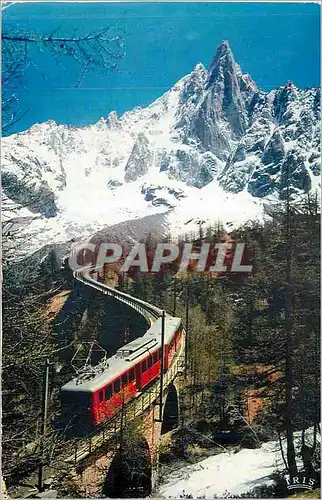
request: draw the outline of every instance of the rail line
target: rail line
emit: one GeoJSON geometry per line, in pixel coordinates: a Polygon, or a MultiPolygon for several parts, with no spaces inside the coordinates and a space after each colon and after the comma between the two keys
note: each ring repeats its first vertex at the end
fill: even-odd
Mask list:
{"type": "MultiPolygon", "coordinates": [[[[138,312],[150,323],[155,321],[162,316],[163,310],[149,303],[113,288],[92,278],[90,273],[98,270],[92,267],[86,267],[74,272],[74,278],[80,282],[97,290],[129,306],[138,312]]],[[[65,464],[76,464],[94,451],[94,449],[98,448],[105,442],[110,440],[120,432],[121,424],[121,415],[117,414],[93,433],[84,438],[79,438],[74,441],[72,446],[73,450],[64,460],[65,464]]],[[[161,383],[159,377],[151,387],[140,393],[131,401],[126,406],[127,419],[130,420],[143,413],[153,404],[158,404],[161,383]]],[[[171,384],[178,374],[183,373],[184,365],[184,354],[185,346],[183,341],[178,351],[175,354],[168,370],[163,375],[164,378],[162,386],[164,390],[171,384]]]]}
{"type": "Polygon", "coordinates": [[[162,316],[162,309],[140,299],[134,297],[129,294],[122,292],[96,280],[91,277],[90,273],[97,270],[96,268],[88,267],[73,272],[73,274],[75,279],[101,292],[106,295],[110,296],[127,305],[141,314],[150,324],[162,316]]]}
{"type": "MultiPolygon", "coordinates": [[[[94,431],[86,436],[70,439],[63,438],[62,442],[63,448],[59,457],[56,458],[57,464],[66,474],[81,461],[95,450],[99,448],[105,443],[111,441],[113,437],[119,434],[121,429],[122,421],[121,413],[118,414],[94,431]]],[[[98,270],[92,267],[85,267],[73,272],[74,279],[101,292],[106,295],[110,296],[134,309],[144,317],[150,325],[163,315],[163,310],[149,303],[113,288],[94,279],[89,273],[98,270]]],[[[142,414],[153,405],[162,405],[160,400],[161,384],[160,376],[152,386],[137,395],[135,398],[125,405],[126,419],[131,420],[142,414]]],[[[185,358],[184,354],[185,348],[185,340],[183,336],[184,341],[181,344],[179,349],[174,355],[170,366],[163,376],[163,380],[162,389],[165,390],[174,380],[179,375],[183,373],[185,358]]],[[[25,452],[28,455],[34,455],[35,451],[34,447],[31,451],[25,452]]],[[[24,498],[30,497],[34,492],[24,495],[24,498]]]]}

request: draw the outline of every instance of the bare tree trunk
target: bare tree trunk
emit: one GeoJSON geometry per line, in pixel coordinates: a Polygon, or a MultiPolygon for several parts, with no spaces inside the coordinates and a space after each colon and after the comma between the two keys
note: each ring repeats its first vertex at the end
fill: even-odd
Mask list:
{"type": "Polygon", "coordinates": [[[315,332],[315,373],[314,377],[315,393],[315,400],[314,404],[315,408],[314,423],[314,427],[313,450],[313,456],[316,448],[317,440],[317,432],[320,431],[319,425],[320,411],[319,397],[320,391],[319,375],[320,371],[320,357],[319,355],[320,351],[319,347],[320,339],[320,332],[315,332]]]}
{"type": "Polygon", "coordinates": [[[287,192],[286,221],[286,283],[285,306],[286,345],[285,387],[285,395],[286,399],[285,410],[285,422],[287,446],[287,459],[289,472],[291,476],[295,476],[297,472],[294,443],[292,420],[293,407],[292,400],[293,374],[293,323],[292,306],[293,294],[291,265],[292,253],[292,246],[290,220],[291,215],[290,210],[290,204],[289,183],[288,181],[287,192]]]}
{"type": "Polygon", "coordinates": [[[280,433],[278,430],[278,436],[280,448],[282,458],[286,469],[288,469],[288,465],[286,461],[282,445],[282,442],[280,433]]]}

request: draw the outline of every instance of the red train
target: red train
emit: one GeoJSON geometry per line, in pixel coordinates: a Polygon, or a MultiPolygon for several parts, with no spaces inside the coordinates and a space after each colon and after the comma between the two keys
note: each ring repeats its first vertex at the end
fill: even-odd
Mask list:
{"type": "MultiPolygon", "coordinates": [[[[144,335],[119,349],[108,361],[108,367],[103,372],[86,379],[78,377],[64,385],[61,389],[61,397],[63,413],[68,420],[76,422],[83,427],[87,425],[94,426],[101,424],[117,413],[123,404],[136,396],[155,379],[160,375],[161,363],[161,323],[163,319],[159,318],[144,335]]],[[[180,318],[165,316],[164,352],[164,369],[167,370],[171,363],[173,357],[183,341],[184,332],[180,318]]]]}

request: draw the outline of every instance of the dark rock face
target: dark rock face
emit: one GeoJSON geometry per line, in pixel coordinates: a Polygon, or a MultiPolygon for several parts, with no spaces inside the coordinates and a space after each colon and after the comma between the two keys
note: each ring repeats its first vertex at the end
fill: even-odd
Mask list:
{"type": "Polygon", "coordinates": [[[148,169],[153,159],[153,154],[149,148],[149,141],[143,133],[140,133],[137,138],[132,150],[131,154],[125,167],[125,182],[130,182],[135,181],[138,177],[142,176],[148,172],[148,169]]]}
{"type": "Polygon", "coordinates": [[[233,162],[237,162],[244,161],[246,158],[246,153],[245,148],[243,144],[239,144],[233,156],[233,162]]]}
{"type": "Polygon", "coordinates": [[[153,206],[164,206],[170,208],[174,207],[176,204],[170,201],[174,199],[179,200],[186,197],[185,193],[180,190],[167,187],[157,186],[148,187],[145,186],[141,189],[141,193],[145,195],[144,197],[145,201],[151,201],[153,206]],[[164,195],[169,195],[168,197],[164,195]]]}
{"type": "Polygon", "coordinates": [[[230,48],[228,42],[224,41],[218,48],[214,59],[209,69],[209,73],[207,87],[211,89],[211,93],[216,114],[222,114],[227,120],[230,125],[233,132],[236,137],[240,137],[245,132],[248,122],[246,115],[245,105],[240,84],[241,82],[244,91],[246,88],[246,81],[238,78],[237,66],[235,62],[230,48]]]}
{"type": "Polygon", "coordinates": [[[266,146],[261,159],[264,166],[265,165],[278,164],[283,158],[285,153],[283,141],[281,136],[279,130],[276,130],[271,137],[268,142],[266,146]]]}
{"type": "Polygon", "coordinates": [[[310,168],[314,176],[320,176],[321,168],[320,164],[321,156],[319,152],[313,152],[310,156],[308,160],[309,164],[310,164],[310,168]]]}
{"type": "Polygon", "coordinates": [[[117,188],[118,187],[122,186],[122,183],[119,181],[115,179],[112,179],[108,181],[107,186],[108,188],[112,190],[117,188]]]}
{"type": "Polygon", "coordinates": [[[253,176],[249,184],[248,189],[250,193],[254,196],[261,197],[267,196],[273,192],[276,187],[276,182],[271,180],[269,174],[265,173],[261,176],[257,171],[253,176]]]}
{"type": "Polygon", "coordinates": [[[312,186],[310,172],[315,176],[319,175],[320,163],[318,159],[320,148],[320,139],[316,139],[320,131],[319,123],[316,119],[317,112],[316,103],[316,95],[320,94],[316,88],[305,91],[298,90],[290,82],[283,87],[264,96],[262,90],[254,95],[248,107],[249,121],[250,125],[243,136],[218,177],[220,183],[226,190],[237,192],[246,189],[255,197],[264,197],[273,193],[281,197],[285,197],[286,182],[289,182],[289,194],[293,195],[309,191],[312,186]],[[287,179],[285,173],[289,171],[287,179]]]}
{"type": "Polygon", "coordinates": [[[212,176],[210,166],[208,162],[203,160],[199,155],[179,149],[175,154],[175,161],[171,163],[168,169],[169,177],[175,178],[192,185],[200,188],[207,184],[212,180],[212,176]]]}
{"type": "Polygon", "coordinates": [[[287,156],[285,160],[282,165],[281,171],[280,190],[280,195],[281,199],[286,199],[289,189],[291,195],[297,191],[308,192],[311,187],[311,181],[307,171],[305,167],[305,157],[299,153],[291,152],[287,156]]]}
{"type": "Polygon", "coordinates": [[[220,129],[217,119],[217,103],[215,103],[211,94],[208,94],[199,109],[191,123],[189,133],[190,137],[196,138],[200,145],[201,151],[210,151],[218,158],[223,161],[227,160],[230,152],[230,137],[220,129]]]}
{"type": "MultiPolygon", "coordinates": [[[[236,64],[229,46],[227,42],[222,42],[218,49],[207,74],[201,69],[198,81],[198,85],[195,90],[194,98],[191,97],[191,85],[186,85],[183,90],[182,97],[189,95],[189,119],[185,108],[179,111],[180,118],[177,123],[177,127],[185,130],[185,137],[188,137],[190,142],[197,141],[202,151],[209,151],[221,160],[226,161],[231,153],[231,140],[241,137],[244,133],[248,124],[248,117],[245,102],[252,98],[256,88],[248,75],[241,75],[239,68],[236,64]],[[221,122],[226,122],[228,126],[224,128],[221,122]],[[195,108],[191,109],[191,104],[196,104],[195,108]]],[[[196,81],[196,75],[192,76],[196,81]]]]}
{"type": "Polygon", "coordinates": [[[17,203],[28,208],[31,212],[40,214],[47,218],[51,218],[57,216],[57,208],[55,202],[55,198],[54,194],[50,189],[46,182],[42,181],[38,187],[33,184],[28,184],[19,179],[17,176],[8,172],[3,172],[2,177],[2,185],[4,193],[10,198],[17,203]]]}
{"type": "Polygon", "coordinates": [[[294,152],[294,158],[302,158],[294,175],[289,180],[295,184],[290,192],[295,193],[300,189],[308,191],[311,187],[309,168],[314,176],[319,175],[320,163],[317,156],[308,161],[313,149],[319,151],[320,147],[319,106],[320,89],[299,90],[290,82],[276,90],[266,93],[258,89],[248,74],[243,74],[235,62],[230,48],[227,42],[222,42],[207,73],[203,67],[197,66],[183,86],[180,98],[180,108],[177,113],[176,129],[185,144],[195,144],[202,156],[206,152],[225,164],[220,168],[211,169],[207,163],[204,170],[200,168],[201,161],[189,152],[189,158],[179,158],[175,169],[165,160],[161,169],[168,170],[170,176],[194,186],[201,187],[213,178],[217,178],[221,186],[228,191],[237,192],[247,189],[253,196],[263,197],[274,192],[277,196],[284,191],[282,166],[288,153],[294,152]]]}
{"type": "Polygon", "coordinates": [[[280,124],[287,121],[291,118],[291,114],[289,111],[289,103],[296,100],[296,89],[290,81],[286,85],[275,94],[275,98],[273,104],[273,114],[276,118],[280,124]]]}

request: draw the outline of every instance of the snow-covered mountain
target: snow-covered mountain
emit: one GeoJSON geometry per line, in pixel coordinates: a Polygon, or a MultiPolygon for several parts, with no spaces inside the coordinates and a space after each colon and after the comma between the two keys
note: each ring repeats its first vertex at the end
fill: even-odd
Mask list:
{"type": "Polygon", "coordinates": [[[320,178],[320,89],[299,90],[289,81],[285,86],[267,93],[259,89],[248,74],[244,74],[235,62],[228,43],[222,41],[208,70],[200,63],[162,96],[146,108],[136,108],[119,117],[113,112],[93,125],[81,128],[57,124],[53,121],[34,125],[27,131],[4,138],[2,142],[2,178],[3,190],[10,209],[7,216],[17,216],[22,220],[32,220],[25,233],[35,235],[34,245],[38,247],[45,242],[66,240],[76,236],[85,237],[109,224],[167,211],[170,232],[188,231],[197,224],[216,219],[232,223],[260,216],[263,198],[284,199],[287,184],[294,195],[316,189],[320,178]]]}

